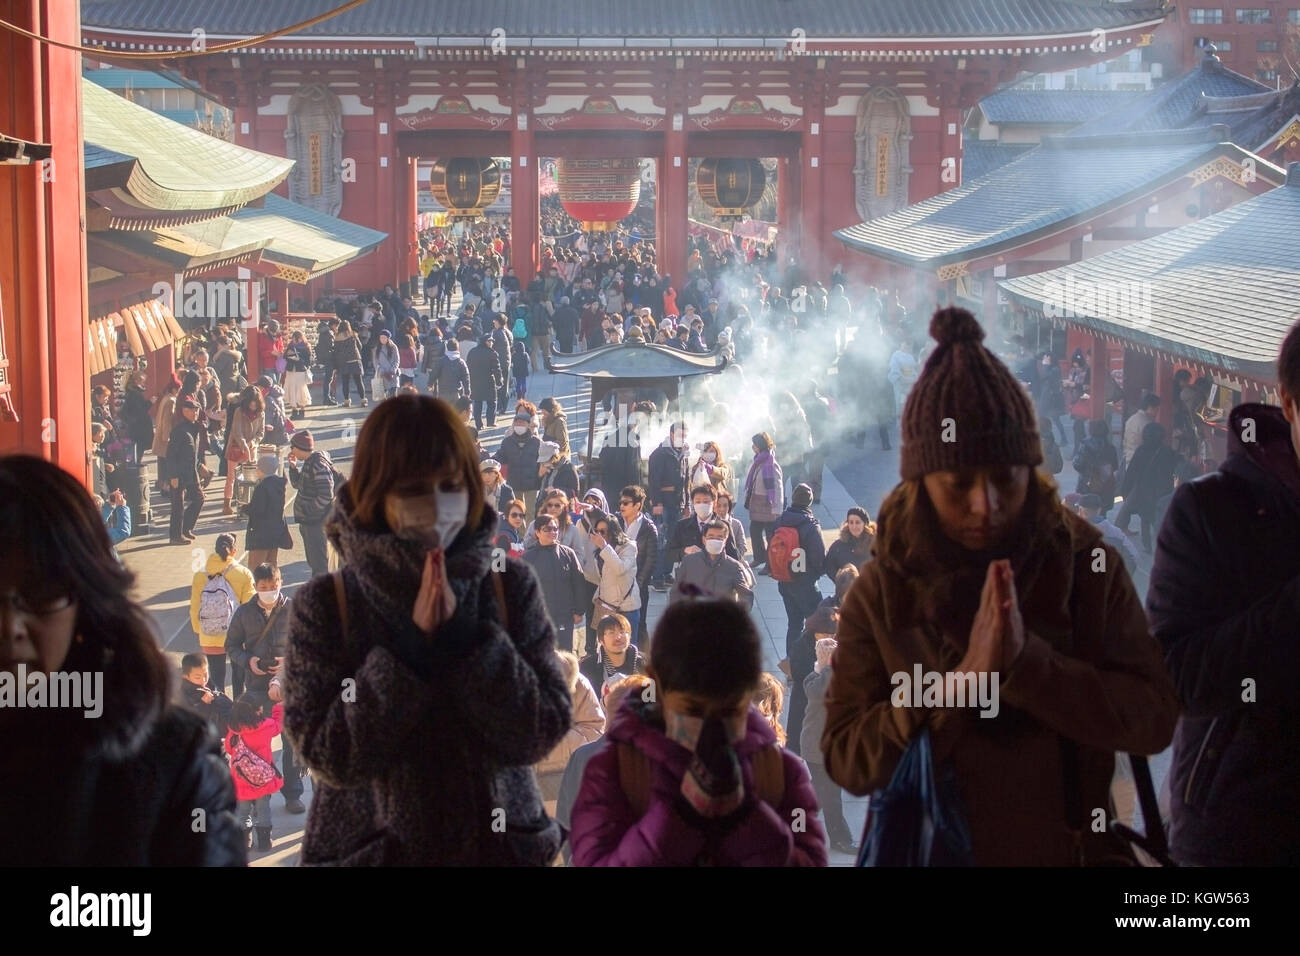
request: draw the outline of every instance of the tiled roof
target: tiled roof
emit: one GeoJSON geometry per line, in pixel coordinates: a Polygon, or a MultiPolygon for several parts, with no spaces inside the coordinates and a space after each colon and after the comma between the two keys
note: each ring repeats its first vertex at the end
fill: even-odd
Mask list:
{"type": "Polygon", "coordinates": [[[1008,89],[989,95],[979,102],[979,107],[990,124],[999,125],[1052,125],[1075,126],[1094,119],[1130,103],[1143,96],[1143,91],[1085,90],[1034,90],[1008,89]]]}
{"type": "Polygon", "coordinates": [[[854,249],[918,268],[934,268],[1011,249],[1108,211],[1177,179],[1221,153],[1244,158],[1246,151],[1219,141],[1227,132],[1222,126],[1209,129],[1111,137],[1047,137],[1040,146],[990,174],[868,222],[836,231],[833,235],[854,249]]]}
{"type": "Polygon", "coordinates": [[[1300,260],[1295,253],[1295,238],[1300,232],[1300,165],[1293,165],[1289,183],[1200,221],[1064,267],[998,282],[1014,299],[1033,308],[1057,313],[1070,321],[1187,359],[1268,381],[1274,380],[1273,362],[1286,332],[1300,317],[1300,260]],[[1088,307],[1082,293],[1121,289],[1121,282],[1132,293],[1127,310],[1110,295],[1097,297],[1108,306],[1088,307]]]}
{"type": "Polygon", "coordinates": [[[244,237],[270,236],[271,240],[263,252],[264,259],[304,273],[311,278],[322,275],[372,251],[387,237],[385,233],[343,220],[292,202],[275,194],[268,194],[262,209],[248,206],[229,216],[236,223],[227,239],[237,242],[244,237]]]}
{"type": "Polygon", "coordinates": [[[1036,148],[1036,144],[1004,144],[994,140],[973,139],[964,139],[961,170],[963,182],[967,182],[985,175],[1024,155],[1028,151],[1036,148]]]}
{"type": "Polygon", "coordinates": [[[1269,87],[1250,78],[1227,69],[1218,61],[1207,57],[1195,68],[1176,80],[1172,80],[1114,111],[1090,121],[1073,130],[1072,135],[1081,136],[1189,127],[1201,104],[1203,95],[1218,97],[1232,97],[1269,91],[1269,87]]]}
{"type": "Polygon", "coordinates": [[[170,78],[146,69],[111,68],[86,69],[83,74],[85,78],[105,88],[116,91],[124,89],[128,86],[138,90],[155,89],[179,89],[184,88],[182,84],[170,78]]]}
{"type": "MultiPolygon", "coordinates": [[[[1115,4],[1089,0],[771,0],[449,0],[374,0],[310,28],[295,36],[360,38],[489,37],[496,28],[516,37],[645,37],[760,38],[789,37],[796,28],[810,38],[1025,36],[1059,33],[1090,33],[1094,28],[1113,29],[1164,18],[1158,2],[1115,4]]],[[[213,35],[249,36],[271,31],[309,18],[337,6],[340,0],[279,0],[275,3],[223,0],[81,0],[83,27],[190,35],[198,27],[213,35]]]]}
{"type": "Polygon", "coordinates": [[[1215,122],[1227,123],[1230,127],[1232,141],[1248,149],[1256,150],[1271,140],[1300,114],[1300,83],[1286,90],[1228,98],[1203,98],[1201,109],[1193,125],[1208,125],[1215,122]]]}
{"type": "Polygon", "coordinates": [[[136,164],[125,186],[136,206],[167,211],[217,209],[241,205],[263,196],[281,182],[292,168],[293,160],[250,150],[181,125],[82,78],[84,142],[86,146],[136,158],[136,164]]]}

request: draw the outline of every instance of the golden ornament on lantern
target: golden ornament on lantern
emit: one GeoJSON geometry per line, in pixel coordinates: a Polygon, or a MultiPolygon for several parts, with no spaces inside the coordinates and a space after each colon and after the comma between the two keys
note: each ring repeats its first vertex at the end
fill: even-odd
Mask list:
{"type": "Polygon", "coordinates": [[[430,191],[436,201],[447,209],[447,218],[452,221],[474,221],[483,218],[483,210],[498,199],[501,183],[501,171],[495,159],[476,157],[459,157],[448,159],[439,159],[432,168],[430,174],[430,191]]]}
{"type": "Polygon", "coordinates": [[[759,159],[718,158],[701,160],[696,172],[695,181],[697,194],[722,222],[734,224],[744,219],[750,209],[761,200],[766,184],[766,172],[759,159]]]}
{"type": "Polygon", "coordinates": [[[583,231],[611,231],[618,222],[633,212],[640,198],[641,173],[639,159],[572,159],[560,158],[556,165],[556,181],[562,206],[570,216],[581,222],[583,231]]]}

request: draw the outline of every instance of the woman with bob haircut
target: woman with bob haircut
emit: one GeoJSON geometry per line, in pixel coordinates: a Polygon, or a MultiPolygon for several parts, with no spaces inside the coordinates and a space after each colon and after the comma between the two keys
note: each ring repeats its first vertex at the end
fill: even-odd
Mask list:
{"type": "Polygon", "coordinates": [[[10,822],[0,843],[0,866],[244,866],[243,835],[235,820],[235,793],[214,731],[203,717],[169,704],[170,670],[147,612],[128,596],[135,577],[115,557],[103,520],[85,488],[70,475],[47,461],[29,456],[0,457],[0,539],[12,545],[0,550],[0,753],[0,817],[10,822]],[[195,810],[202,811],[206,826],[194,831],[195,810]],[[43,686],[44,700],[34,707],[34,692],[43,686]],[[14,693],[25,695],[25,707],[15,707],[14,693]]]}
{"type": "Polygon", "coordinates": [[[497,515],[486,506],[475,444],[451,404],[428,396],[402,394],[378,404],[360,429],[352,475],[339,492],[325,531],[341,556],[342,571],[313,579],[295,596],[286,663],[286,733],[319,782],[303,841],[303,863],[341,865],[547,865],[559,850],[560,830],[545,814],[530,766],[544,758],[569,729],[571,702],[536,578],[523,562],[511,555],[503,572],[492,571],[497,515]],[[504,810],[504,828],[491,825],[498,810],[504,810]]]}

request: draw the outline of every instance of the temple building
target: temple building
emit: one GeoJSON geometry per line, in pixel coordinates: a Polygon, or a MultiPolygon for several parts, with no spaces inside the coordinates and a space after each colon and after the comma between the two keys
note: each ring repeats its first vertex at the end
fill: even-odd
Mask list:
{"type": "MultiPolygon", "coordinates": [[[[289,199],[399,237],[364,262],[339,271],[337,282],[357,289],[410,281],[416,274],[416,162],[429,158],[508,157],[511,174],[511,251],[519,275],[531,275],[539,260],[537,167],[546,158],[604,162],[612,175],[644,159],[654,160],[659,271],[684,277],[691,158],[777,159],[781,248],[816,274],[830,272],[834,230],[935,195],[958,184],[963,111],[1023,73],[1086,66],[1147,45],[1168,11],[1159,4],[1020,0],[973,0],[935,5],[896,0],[830,5],[761,0],[739,7],[682,0],[645,4],[611,0],[583,12],[581,37],[563,5],[517,4],[504,23],[493,5],[436,5],[411,0],[375,0],[289,36],[234,52],[174,61],[184,76],[234,111],[237,143],[299,162],[283,191],[289,199]]],[[[191,51],[199,24],[208,43],[255,35],[322,12],[326,5],[308,0],[253,7],[228,0],[205,2],[82,0],[83,42],[105,46],[104,61],[116,51],[191,51]]]]}

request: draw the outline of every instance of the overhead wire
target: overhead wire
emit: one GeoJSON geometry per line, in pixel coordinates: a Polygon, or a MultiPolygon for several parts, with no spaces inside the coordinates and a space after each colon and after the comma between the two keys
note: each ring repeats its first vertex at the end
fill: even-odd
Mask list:
{"type": "Polygon", "coordinates": [[[122,51],[107,47],[90,47],[78,44],[70,44],[45,37],[0,19],[0,30],[5,30],[45,45],[95,56],[129,60],[167,60],[215,55],[262,44],[271,40],[306,29],[363,5],[370,0],[347,0],[349,1],[316,16],[265,34],[211,46],[206,46],[200,50],[156,51],[122,51]]]}

